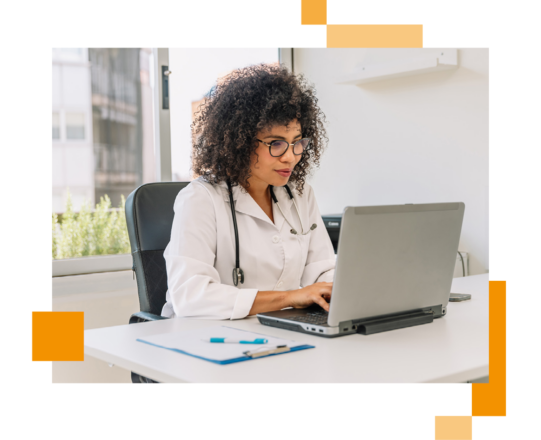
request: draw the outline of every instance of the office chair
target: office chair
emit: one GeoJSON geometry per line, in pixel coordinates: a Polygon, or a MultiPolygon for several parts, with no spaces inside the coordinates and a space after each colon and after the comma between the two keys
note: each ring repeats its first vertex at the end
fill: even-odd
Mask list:
{"type": "MultiPolygon", "coordinates": [[[[133,268],[136,278],[140,307],[140,311],[130,317],[129,324],[167,319],[161,316],[161,310],[166,301],[167,281],[166,265],[163,255],[165,249],[170,240],[172,225],[174,214],[173,208],[175,199],[181,189],[187,186],[190,182],[158,182],[141,185],[128,196],[125,206],[125,212],[133,262],[133,268]]],[[[155,381],[132,372],[132,383],[155,383],[155,381]]]]}

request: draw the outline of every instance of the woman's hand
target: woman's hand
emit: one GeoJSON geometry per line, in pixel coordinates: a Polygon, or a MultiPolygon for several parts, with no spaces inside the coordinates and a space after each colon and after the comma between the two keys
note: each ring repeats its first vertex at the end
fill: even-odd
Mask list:
{"type": "Polygon", "coordinates": [[[288,306],[296,308],[305,308],[315,303],[321,306],[324,310],[329,311],[329,306],[328,301],[330,301],[333,283],[329,282],[319,282],[312,285],[300,289],[287,292],[287,297],[288,306]]]}

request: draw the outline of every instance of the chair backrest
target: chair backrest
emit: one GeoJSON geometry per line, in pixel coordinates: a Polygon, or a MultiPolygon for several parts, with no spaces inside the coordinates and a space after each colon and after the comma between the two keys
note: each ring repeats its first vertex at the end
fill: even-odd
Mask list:
{"type": "Polygon", "coordinates": [[[170,240],[172,225],[174,214],[173,208],[175,199],[181,189],[187,186],[190,182],[160,182],[141,185],[128,196],[125,206],[126,218],[133,261],[133,266],[136,276],[140,306],[141,311],[160,315],[162,308],[166,301],[167,281],[166,267],[163,255],[165,249],[170,240]]]}

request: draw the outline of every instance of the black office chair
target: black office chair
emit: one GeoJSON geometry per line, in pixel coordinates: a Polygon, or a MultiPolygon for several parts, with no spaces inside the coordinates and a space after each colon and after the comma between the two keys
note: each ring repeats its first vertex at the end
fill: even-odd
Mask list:
{"type": "MultiPolygon", "coordinates": [[[[167,281],[166,265],[163,255],[165,249],[170,240],[172,225],[174,214],[173,208],[175,199],[181,189],[187,186],[190,182],[159,182],[141,185],[128,196],[125,206],[125,212],[133,262],[132,269],[135,273],[137,283],[140,306],[140,311],[132,315],[129,320],[129,324],[166,319],[160,315],[162,308],[166,301],[167,281]]],[[[132,383],[153,383],[154,381],[132,372],[132,383]]]]}

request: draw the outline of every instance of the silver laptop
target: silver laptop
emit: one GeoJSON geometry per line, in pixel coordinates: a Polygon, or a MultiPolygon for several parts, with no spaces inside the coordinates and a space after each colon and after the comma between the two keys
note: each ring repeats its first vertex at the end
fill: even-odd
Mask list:
{"type": "Polygon", "coordinates": [[[356,333],[369,334],[427,323],[446,314],[458,248],[465,206],[463,202],[453,203],[419,204],[349,207],[344,210],[340,232],[330,311],[326,312],[318,305],[303,309],[288,309],[256,315],[262,324],[327,337],[333,337],[356,333]]]}

